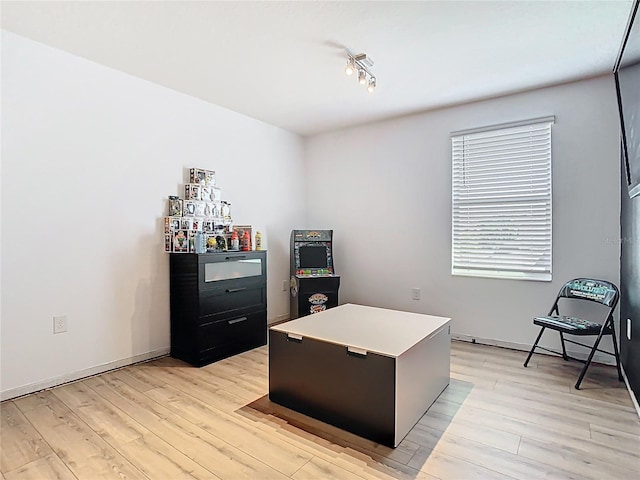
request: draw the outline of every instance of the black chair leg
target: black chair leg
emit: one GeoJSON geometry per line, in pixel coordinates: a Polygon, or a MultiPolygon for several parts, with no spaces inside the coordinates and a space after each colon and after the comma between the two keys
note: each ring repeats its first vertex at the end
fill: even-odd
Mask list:
{"type": "Polygon", "coordinates": [[[559,332],[560,338],[561,339],[562,351],[562,356],[565,361],[568,361],[569,359],[566,352],[565,344],[563,334],[560,330],[559,332]]]}
{"type": "Polygon", "coordinates": [[[587,360],[579,376],[578,380],[575,385],[575,389],[579,389],[581,383],[591,362],[594,355],[596,351],[603,334],[603,330],[601,330],[591,350],[587,360]]]}
{"type": "Polygon", "coordinates": [[[546,327],[542,326],[540,331],[529,353],[525,362],[524,363],[524,367],[527,367],[528,363],[529,362],[532,355],[546,327]]]}

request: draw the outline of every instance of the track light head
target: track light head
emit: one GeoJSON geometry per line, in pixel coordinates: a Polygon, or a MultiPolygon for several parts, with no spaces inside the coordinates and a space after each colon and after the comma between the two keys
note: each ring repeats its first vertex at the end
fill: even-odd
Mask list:
{"type": "Polygon", "coordinates": [[[373,93],[375,91],[376,85],[376,78],[374,77],[370,77],[367,89],[369,93],[373,93]]]}
{"type": "Polygon", "coordinates": [[[345,69],[345,74],[349,76],[353,74],[355,70],[354,59],[351,57],[349,57],[345,69]]]}
{"type": "Polygon", "coordinates": [[[360,68],[358,71],[358,80],[360,84],[364,85],[366,82],[366,74],[364,69],[360,68]]]}

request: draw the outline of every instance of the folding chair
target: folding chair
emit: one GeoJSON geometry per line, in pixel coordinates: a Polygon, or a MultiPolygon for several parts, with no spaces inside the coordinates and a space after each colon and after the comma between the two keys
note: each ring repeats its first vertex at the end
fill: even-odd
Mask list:
{"type": "Polygon", "coordinates": [[[578,390],[582,381],[596,351],[610,355],[615,357],[619,381],[623,380],[615,331],[614,327],[613,314],[619,299],[619,290],[615,285],[607,281],[585,278],[577,278],[568,282],[561,288],[553,305],[548,315],[534,318],[534,324],[542,327],[523,365],[527,367],[529,361],[536,348],[562,356],[564,360],[577,360],[585,364],[574,387],[578,390]],[[559,315],[559,301],[564,298],[589,301],[601,304],[608,308],[604,322],[600,323],[575,317],[559,315]],[[547,328],[559,332],[562,348],[562,353],[538,346],[538,342],[547,328]],[[590,352],[586,361],[569,356],[566,352],[565,341],[590,349],[590,352]],[[598,336],[593,345],[588,345],[565,338],[565,334],[576,336],[598,336]],[[614,353],[598,349],[599,342],[604,335],[611,335],[614,353]]]}

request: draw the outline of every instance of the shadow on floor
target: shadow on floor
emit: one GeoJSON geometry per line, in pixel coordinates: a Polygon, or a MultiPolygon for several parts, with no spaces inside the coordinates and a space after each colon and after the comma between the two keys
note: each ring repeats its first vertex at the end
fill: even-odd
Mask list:
{"type": "Polygon", "coordinates": [[[397,477],[399,473],[403,474],[398,478],[415,478],[473,388],[473,383],[452,379],[448,386],[414,427],[396,448],[388,447],[366,439],[282,406],[269,400],[268,394],[235,411],[239,414],[254,421],[269,425],[286,436],[294,436],[296,441],[310,444],[315,447],[330,450],[333,455],[343,453],[366,463],[369,468],[397,477]]]}

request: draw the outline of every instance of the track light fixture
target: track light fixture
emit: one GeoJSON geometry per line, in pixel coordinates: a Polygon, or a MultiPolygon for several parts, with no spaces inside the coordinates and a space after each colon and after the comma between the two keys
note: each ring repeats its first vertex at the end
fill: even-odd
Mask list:
{"type": "Polygon", "coordinates": [[[367,90],[371,93],[376,89],[376,78],[369,69],[373,65],[373,61],[363,53],[357,54],[353,54],[347,50],[347,64],[345,69],[345,73],[350,76],[356,71],[358,72],[358,82],[363,85],[367,84],[367,76],[369,77],[367,90]]]}

